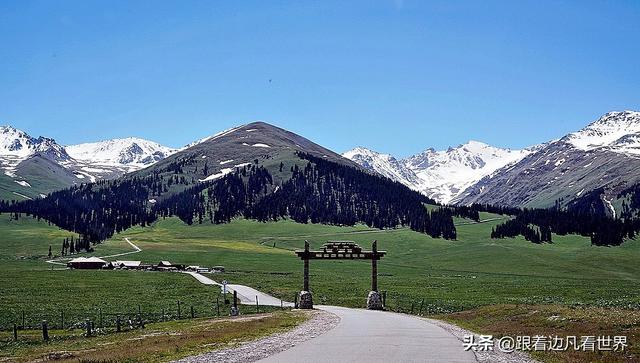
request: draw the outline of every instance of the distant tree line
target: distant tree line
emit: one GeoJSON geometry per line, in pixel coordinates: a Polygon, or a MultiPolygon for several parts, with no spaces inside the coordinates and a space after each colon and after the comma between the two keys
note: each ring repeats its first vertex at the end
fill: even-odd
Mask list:
{"type": "Polygon", "coordinates": [[[592,245],[605,246],[616,246],[622,244],[626,238],[634,238],[640,229],[640,219],[631,219],[613,218],[605,214],[599,213],[591,207],[593,203],[581,201],[580,203],[570,204],[565,208],[561,208],[557,202],[554,207],[546,209],[512,208],[506,208],[482,205],[470,206],[479,210],[512,215],[514,218],[493,228],[491,234],[492,238],[514,237],[521,234],[525,239],[535,243],[552,242],[552,233],[559,235],[575,234],[590,237],[592,245]]]}
{"type": "MultiPolygon", "coordinates": [[[[145,226],[161,218],[176,216],[186,223],[229,223],[233,218],[240,217],[266,222],[289,218],[300,223],[318,223],[338,225],[351,225],[362,223],[373,228],[392,228],[403,226],[436,238],[455,239],[457,234],[452,217],[460,217],[480,221],[480,211],[513,216],[510,220],[495,227],[490,234],[492,238],[513,237],[519,235],[535,243],[552,242],[552,233],[563,235],[573,233],[590,237],[593,245],[619,245],[627,238],[634,238],[640,228],[640,220],[627,216],[618,219],[605,215],[596,201],[597,191],[562,208],[559,203],[548,209],[529,209],[476,204],[468,206],[442,206],[431,199],[397,182],[299,151],[298,157],[303,161],[286,166],[281,162],[277,170],[290,169],[292,177],[276,186],[269,171],[254,160],[253,164],[241,167],[217,180],[198,182],[192,177],[186,177],[180,173],[193,164],[193,158],[177,160],[147,175],[136,175],[123,179],[85,184],[50,193],[46,198],[16,202],[0,201],[0,212],[9,212],[14,219],[25,213],[43,219],[64,229],[78,233],[79,237],[74,242],[73,250],[89,250],[91,246],[133,226],[145,226]],[[426,204],[435,206],[427,210],[426,204]]],[[[629,191],[628,208],[636,205],[637,188],[629,191]]],[[[69,254],[72,246],[68,243],[61,249],[69,254]]]]}

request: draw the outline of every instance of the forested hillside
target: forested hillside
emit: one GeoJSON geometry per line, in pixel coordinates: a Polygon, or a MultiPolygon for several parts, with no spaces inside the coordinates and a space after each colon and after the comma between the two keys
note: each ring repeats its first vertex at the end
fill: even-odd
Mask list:
{"type": "Polygon", "coordinates": [[[424,205],[437,203],[395,181],[369,174],[358,169],[298,151],[299,162],[288,165],[280,163],[278,172],[288,168],[292,177],[277,185],[270,171],[256,161],[238,168],[217,180],[196,182],[182,176],[180,163],[169,164],[167,169],[173,170],[173,176],[157,171],[150,175],[78,186],[52,193],[46,198],[20,202],[0,202],[0,210],[17,214],[23,213],[47,220],[60,227],[80,234],[81,238],[97,243],[110,237],[114,234],[135,225],[144,226],[160,218],[175,215],[187,223],[225,223],[238,216],[263,221],[289,218],[302,223],[320,223],[342,225],[361,223],[377,228],[392,228],[403,225],[438,238],[456,239],[452,216],[459,215],[477,219],[477,212],[469,208],[457,208],[441,207],[429,212],[424,205]],[[182,191],[168,195],[164,192],[179,184],[182,191]],[[153,196],[163,196],[159,201],[153,196]],[[301,168],[298,163],[306,165],[301,168]]]}

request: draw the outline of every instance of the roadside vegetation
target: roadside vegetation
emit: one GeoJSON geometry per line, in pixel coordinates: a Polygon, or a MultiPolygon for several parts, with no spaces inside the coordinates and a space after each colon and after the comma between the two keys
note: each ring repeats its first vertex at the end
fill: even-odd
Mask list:
{"type": "Polygon", "coordinates": [[[292,329],[306,319],[308,315],[303,312],[277,311],[276,312],[230,318],[206,318],[148,324],[144,329],[134,329],[119,333],[110,330],[102,330],[95,336],[86,338],[82,329],[57,330],[51,331],[51,340],[47,343],[42,343],[42,337],[38,331],[29,331],[22,334],[18,342],[13,342],[9,332],[0,332],[0,361],[25,362],[39,360],[51,360],[59,362],[119,362],[123,361],[136,362],[165,362],[210,351],[235,347],[243,343],[276,333],[292,329]]]}
{"type": "Polygon", "coordinates": [[[606,308],[575,306],[547,305],[500,305],[485,306],[469,310],[435,317],[458,325],[475,332],[483,334],[491,334],[496,338],[504,336],[558,336],[562,337],[571,336],[609,336],[626,336],[629,346],[623,351],[616,352],[610,351],[578,351],[571,349],[564,351],[530,352],[534,357],[545,362],[634,362],[640,360],[640,311],[617,308],[606,308]]]}

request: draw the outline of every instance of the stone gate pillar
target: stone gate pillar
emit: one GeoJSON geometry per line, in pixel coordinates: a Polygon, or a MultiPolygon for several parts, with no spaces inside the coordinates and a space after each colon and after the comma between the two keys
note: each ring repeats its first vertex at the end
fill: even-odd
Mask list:
{"type": "Polygon", "coordinates": [[[372,261],[372,277],[371,290],[368,295],[367,300],[367,309],[374,310],[383,310],[382,298],[381,294],[378,292],[377,279],[378,281],[377,262],[378,257],[379,259],[377,248],[377,239],[372,244],[372,253],[371,257],[372,261]]]}
{"type": "Polygon", "coordinates": [[[305,240],[305,248],[303,258],[303,290],[299,294],[299,309],[313,309],[313,302],[312,295],[310,291],[309,282],[309,260],[310,256],[309,247],[309,242],[305,240]]]}

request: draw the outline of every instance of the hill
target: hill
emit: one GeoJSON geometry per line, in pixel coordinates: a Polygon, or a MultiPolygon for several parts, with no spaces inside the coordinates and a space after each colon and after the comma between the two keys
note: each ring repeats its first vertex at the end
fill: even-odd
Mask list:
{"type": "Polygon", "coordinates": [[[564,206],[587,196],[593,202],[593,192],[597,191],[597,209],[611,216],[621,215],[622,207],[618,194],[640,181],[640,143],[640,112],[624,111],[608,113],[581,130],[567,135],[553,142],[547,144],[539,150],[516,163],[503,168],[484,178],[468,189],[459,197],[452,201],[458,204],[488,203],[506,206],[535,207],[551,207],[558,201],[564,206]]]}

